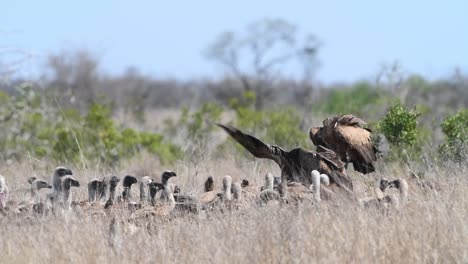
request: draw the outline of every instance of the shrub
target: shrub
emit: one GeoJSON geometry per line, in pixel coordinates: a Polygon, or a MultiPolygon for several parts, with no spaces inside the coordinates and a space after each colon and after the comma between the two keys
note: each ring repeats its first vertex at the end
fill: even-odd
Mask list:
{"type": "Polygon", "coordinates": [[[236,124],[242,131],[248,131],[268,143],[272,144],[276,144],[283,147],[295,147],[299,145],[305,145],[307,141],[307,134],[300,129],[302,119],[298,112],[293,108],[284,107],[279,109],[264,109],[260,111],[256,111],[254,106],[256,101],[254,92],[247,92],[240,100],[236,99],[232,99],[230,103],[231,108],[236,112],[236,124]]]}
{"type": "Polygon", "coordinates": [[[445,134],[445,139],[444,143],[440,145],[439,150],[442,157],[446,159],[451,159],[455,161],[459,162],[467,159],[468,133],[468,109],[465,109],[458,112],[454,115],[446,118],[441,125],[443,133],[445,134]]]}
{"type": "Polygon", "coordinates": [[[412,146],[416,143],[418,135],[417,123],[417,119],[420,114],[413,111],[405,107],[400,104],[396,104],[391,106],[383,119],[379,121],[377,126],[379,131],[385,135],[385,136],[391,144],[403,148],[412,146]]]}
{"type": "Polygon", "coordinates": [[[120,160],[134,156],[142,150],[157,155],[162,162],[171,162],[180,156],[180,149],[171,143],[165,141],[161,135],[148,132],[141,132],[116,125],[112,119],[111,110],[107,105],[93,104],[88,108],[88,113],[84,115],[73,109],[61,109],[48,100],[47,96],[37,93],[28,86],[21,86],[17,96],[7,99],[0,112],[7,117],[10,113],[14,113],[11,118],[3,118],[4,122],[0,136],[0,152],[5,159],[14,156],[20,158],[28,153],[39,158],[46,157],[63,162],[81,160],[103,162],[109,164],[114,164],[120,160]]]}

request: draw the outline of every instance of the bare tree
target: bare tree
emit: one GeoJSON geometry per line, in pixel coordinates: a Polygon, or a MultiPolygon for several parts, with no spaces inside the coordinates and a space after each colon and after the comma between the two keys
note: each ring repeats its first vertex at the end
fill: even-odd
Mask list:
{"type": "Polygon", "coordinates": [[[93,55],[86,51],[79,51],[72,53],[63,53],[50,55],[47,62],[47,65],[51,72],[51,79],[48,84],[60,92],[59,100],[63,103],[70,103],[81,109],[86,108],[90,103],[95,102],[96,94],[99,84],[98,61],[93,55]]]}
{"type": "Polygon", "coordinates": [[[272,92],[270,88],[274,82],[280,79],[283,67],[295,60],[300,62],[304,68],[304,78],[310,78],[316,64],[312,63],[316,60],[316,54],[319,46],[316,38],[312,36],[305,37],[304,41],[298,41],[298,33],[296,27],[288,22],[280,19],[266,19],[256,22],[247,27],[244,33],[225,32],[219,35],[215,41],[208,48],[205,52],[207,58],[216,62],[222,66],[228,73],[240,81],[244,91],[252,91],[256,93],[257,97],[256,107],[260,108],[264,106],[264,101],[270,98],[272,92]]]}

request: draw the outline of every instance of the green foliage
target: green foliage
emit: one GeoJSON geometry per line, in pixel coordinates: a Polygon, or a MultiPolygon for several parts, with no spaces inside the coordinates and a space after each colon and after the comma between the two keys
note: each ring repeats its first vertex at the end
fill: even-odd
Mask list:
{"type": "Polygon", "coordinates": [[[187,108],[183,108],[180,118],[175,122],[171,119],[165,120],[166,133],[174,137],[181,134],[184,139],[184,151],[189,160],[198,165],[200,161],[205,158],[209,148],[208,146],[211,141],[211,133],[215,128],[214,124],[220,120],[223,109],[217,104],[208,102],[203,104],[199,110],[192,112],[187,108]]]}
{"type": "Polygon", "coordinates": [[[466,160],[467,156],[468,144],[468,109],[465,109],[458,112],[454,115],[446,118],[441,125],[443,133],[445,134],[445,140],[443,144],[439,147],[439,151],[443,158],[450,159],[458,161],[466,160]]]}
{"type": "Polygon", "coordinates": [[[417,119],[420,114],[413,111],[405,107],[400,104],[396,104],[391,106],[384,118],[380,121],[379,121],[377,126],[379,131],[383,133],[391,144],[402,148],[409,147],[413,146],[416,142],[418,137],[417,119]]]}
{"type": "Polygon", "coordinates": [[[174,123],[172,120],[165,120],[167,132],[171,134],[175,134],[178,130],[183,129],[186,133],[186,139],[199,144],[208,140],[210,132],[214,129],[213,124],[219,121],[223,110],[218,104],[208,102],[203,104],[200,109],[196,111],[191,113],[187,107],[182,109],[182,113],[178,121],[174,123]]]}
{"type": "Polygon", "coordinates": [[[255,111],[255,93],[251,92],[246,92],[241,100],[235,99],[231,99],[230,104],[231,108],[236,112],[236,126],[243,130],[254,134],[266,142],[284,147],[295,147],[299,145],[305,145],[307,141],[306,133],[300,129],[302,118],[295,109],[286,107],[279,109],[264,109],[260,111],[255,111]]]}
{"type": "Polygon", "coordinates": [[[105,105],[95,104],[90,105],[88,112],[84,115],[73,109],[61,109],[50,105],[54,104],[48,101],[47,96],[37,93],[27,85],[19,88],[17,96],[7,99],[0,112],[5,117],[13,113],[11,118],[3,118],[4,122],[0,137],[0,153],[7,158],[13,155],[19,157],[29,154],[40,158],[46,157],[63,162],[80,160],[102,162],[109,164],[114,164],[122,159],[132,157],[143,150],[158,156],[162,162],[171,162],[180,156],[180,149],[174,145],[165,141],[161,135],[147,132],[141,132],[118,126],[113,122],[110,108],[105,105]]]}
{"type": "Polygon", "coordinates": [[[357,115],[361,115],[371,107],[379,103],[383,98],[383,92],[367,82],[360,82],[347,89],[336,89],[332,90],[326,99],[316,105],[313,110],[327,113],[340,114],[344,114],[353,113],[357,115]]]}

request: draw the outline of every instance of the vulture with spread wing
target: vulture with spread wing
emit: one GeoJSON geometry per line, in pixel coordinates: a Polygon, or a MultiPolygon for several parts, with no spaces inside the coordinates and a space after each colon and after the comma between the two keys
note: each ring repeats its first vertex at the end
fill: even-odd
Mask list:
{"type": "Polygon", "coordinates": [[[339,159],[347,164],[352,163],[355,170],[365,174],[375,171],[374,164],[377,159],[377,149],[372,142],[372,131],[364,126],[368,125],[362,120],[352,115],[345,115],[324,120],[323,123],[323,127],[314,127],[310,129],[309,135],[314,145],[319,146],[324,146],[336,152],[339,159]]]}
{"type": "Polygon", "coordinates": [[[316,153],[302,148],[296,148],[289,151],[285,151],[280,147],[263,143],[262,141],[235,128],[228,125],[216,124],[222,128],[233,138],[253,155],[258,158],[263,158],[273,160],[280,166],[282,179],[284,181],[289,181],[300,182],[308,186],[312,184],[311,171],[316,170],[331,176],[330,182],[338,187],[342,188],[349,193],[352,193],[353,187],[351,179],[347,175],[343,164],[333,151],[321,146],[316,153]]]}

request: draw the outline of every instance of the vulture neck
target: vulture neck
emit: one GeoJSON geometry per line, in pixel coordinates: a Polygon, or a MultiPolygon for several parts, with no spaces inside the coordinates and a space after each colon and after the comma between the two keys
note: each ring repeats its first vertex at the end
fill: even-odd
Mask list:
{"type": "Polygon", "coordinates": [[[117,183],[111,182],[110,187],[109,200],[114,201],[115,197],[116,187],[117,187],[117,183]]]}
{"type": "Polygon", "coordinates": [[[313,188],[314,192],[314,198],[316,201],[320,201],[321,197],[320,199],[320,174],[316,173],[312,173],[313,188]]]}
{"type": "Polygon", "coordinates": [[[232,181],[224,179],[226,180],[223,181],[223,191],[224,197],[226,200],[230,200],[232,199],[231,188],[231,182],[232,181]]]}
{"type": "Polygon", "coordinates": [[[273,175],[269,174],[267,174],[265,178],[266,182],[265,183],[265,189],[268,190],[273,190],[274,184],[274,179],[273,175]]]}
{"type": "Polygon", "coordinates": [[[140,185],[140,200],[141,202],[145,201],[147,196],[146,193],[146,189],[147,187],[145,183],[143,182],[141,182],[140,185]]]}

